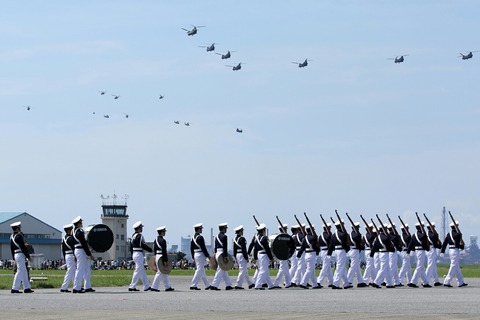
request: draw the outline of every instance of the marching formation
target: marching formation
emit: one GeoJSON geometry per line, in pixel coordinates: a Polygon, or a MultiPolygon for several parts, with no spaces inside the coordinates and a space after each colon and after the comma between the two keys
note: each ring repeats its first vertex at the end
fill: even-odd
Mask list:
{"type": "MultiPolygon", "coordinates": [[[[239,226],[234,229],[233,256],[229,254],[228,223],[218,224],[219,232],[214,241],[214,252],[209,253],[202,235],[203,223],[193,225],[195,233],[191,240],[190,249],[196,268],[189,290],[201,290],[198,285],[202,280],[205,290],[218,291],[221,281],[225,283],[225,290],[243,290],[245,283],[248,289],[262,290],[298,287],[302,289],[321,289],[324,284],[333,289],[350,289],[356,282],[356,287],[394,288],[406,285],[411,288],[439,286],[452,287],[453,278],[457,278],[458,287],[466,287],[459,263],[460,252],[465,246],[458,223],[449,211],[451,219],[450,230],[442,243],[434,225],[424,213],[425,224],[416,213],[415,230],[411,230],[399,215],[400,233],[387,213],[388,225],[384,224],[380,217],[376,214],[378,226],[372,218],[370,224],[360,215],[365,227],[365,234],[360,229],[360,223],[354,221],[346,214],[351,226],[351,232],[347,231],[345,223],[336,210],[336,220],[330,218],[332,223],[328,223],[322,216],[322,233],[318,233],[305,212],[306,224],[302,224],[295,214],[296,225],[290,227],[291,234],[288,233],[288,226],[277,217],[279,233],[267,236],[267,226],[256,219],[256,232],[249,244],[243,235],[245,227],[239,226]],[[449,246],[450,268],[442,283],[439,279],[437,269],[437,253],[443,256],[449,246]],[[270,267],[275,259],[278,263],[278,272],[273,281],[270,275],[270,267]],[[206,262],[216,271],[211,283],[205,271],[206,262]],[[227,272],[237,263],[238,275],[234,283],[227,272]],[[247,264],[251,259],[256,267],[252,279],[248,274],[247,264]],[[322,266],[318,278],[315,271],[319,254],[322,266]],[[362,251],[365,256],[365,267],[362,274],[361,261],[362,251]],[[335,256],[336,265],[333,272],[331,259],[335,256]],[[412,261],[415,256],[415,267],[412,274],[412,261]],[[346,268],[348,257],[351,265],[346,268]]],[[[158,234],[152,248],[147,245],[143,236],[143,223],[139,221],[133,225],[134,233],[131,238],[132,256],[135,266],[128,292],[140,291],[136,287],[141,280],[144,291],[159,292],[160,281],[164,283],[165,292],[174,291],[169,279],[172,263],[168,259],[165,236],[166,226],[156,228],[158,234]],[[153,263],[148,266],[156,272],[151,287],[146,273],[144,251],[154,252],[153,263]]],[[[71,223],[64,226],[65,235],[62,241],[62,250],[67,269],[60,291],[78,293],[95,292],[91,284],[89,259],[94,259],[85,237],[82,218],[78,216],[71,223]],[[67,290],[73,281],[73,291],[67,290]]],[[[24,293],[32,293],[25,262],[30,256],[29,246],[21,231],[21,222],[11,223],[13,233],[10,239],[12,255],[17,265],[11,293],[22,293],[19,288],[23,283],[24,293]]]]}

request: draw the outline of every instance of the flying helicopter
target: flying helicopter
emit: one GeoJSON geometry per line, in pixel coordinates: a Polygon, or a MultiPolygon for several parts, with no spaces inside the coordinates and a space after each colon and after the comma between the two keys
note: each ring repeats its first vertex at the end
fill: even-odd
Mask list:
{"type": "Polygon", "coordinates": [[[179,121],[174,121],[175,124],[179,124],[179,121]]]}
{"type": "Polygon", "coordinates": [[[215,51],[215,43],[213,43],[209,46],[197,46],[199,47],[206,48],[206,51],[209,52],[215,51]]]}
{"type": "Polygon", "coordinates": [[[97,91],[101,94],[99,95],[105,95],[107,91],[97,91]]]}
{"type": "Polygon", "coordinates": [[[190,123],[189,122],[185,122],[184,125],[186,126],[190,126],[190,123]]]}
{"type": "Polygon", "coordinates": [[[128,119],[129,118],[129,114],[125,113],[122,113],[126,116],[124,117],[128,119]]]}
{"type": "Polygon", "coordinates": [[[473,58],[473,52],[480,52],[478,51],[471,51],[465,55],[461,54],[463,53],[458,53],[461,55],[457,57],[460,57],[463,59],[461,60],[467,60],[473,58]]]}
{"type": "Polygon", "coordinates": [[[196,34],[197,34],[197,28],[206,27],[204,26],[196,26],[192,25],[193,29],[189,30],[184,28],[180,28],[185,31],[186,31],[186,32],[188,36],[192,36],[196,34]]]}
{"type": "Polygon", "coordinates": [[[231,52],[237,52],[235,51],[229,51],[225,54],[217,53],[216,54],[221,56],[221,59],[229,59],[231,56],[231,52]]]}
{"type": "Polygon", "coordinates": [[[238,63],[238,65],[234,66],[230,65],[226,65],[227,67],[231,67],[233,71],[237,71],[241,69],[241,67],[242,63],[240,63],[242,62],[238,63]]]}
{"type": "Polygon", "coordinates": [[[164,95],[160,94],[159,97],[160,100],[164,98],[164,95]]]}
{"type": "Polygon", "coordinates": [[[313,60],[305,59],[304,62],[298,63],[300,62],[293,62],[291,63],[297,64],[299,68],[302,68],[308,66],[308,61],[312,61],[313,60]]]}
{"type": "Polygon", "coordinates": [[[239,128],[237,128],[236,131],[238,133],[243,133],[243,130],[239,128]]]}
{"type": "Polygon", "coordinates": [[[31,109],[32,108],[28,105],[26,106],[22,106],[25,108],[26,108],[27,111],[30,111],[31,109]]]}
{"type": "Polygon", "coordinates": [[[107,114],[108,115],[104,115],[103,117],[108,119],[109,118],[111,117],[107,114]]]}
{"type": "Polygon", "coordinates": [[[121,96],[118,95],[115,95],[113,94],[111,95],[115,98],[113,99],[117,99],[121,96]]]}
{"type": "Polygon", "coordinates": [[[401,55],[399,58],[398,56],[394,58],[388,58],[388,60],[394,60],[395,63],[400,63],[404,62],[404,57],[409,55],[407,54],[403,54],[405,55],[401,55]]]}

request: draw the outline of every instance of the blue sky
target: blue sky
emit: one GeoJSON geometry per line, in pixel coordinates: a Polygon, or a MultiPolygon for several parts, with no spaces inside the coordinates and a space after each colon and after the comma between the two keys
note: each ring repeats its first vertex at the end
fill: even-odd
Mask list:
{"type": "Polygon", "coordinates": [[[140,219],[146,224],[145,235],[153,239],[155,227],[167,225],[170,244],[179,243],[180,236],[191,234],[193,225],[202,221],[208,228],[227,221],[232,229],[242,223],[251,235],[254,228],[253,213],[270,227],[276,228],[275,214],[290,225],[294,223],[293,214],[309,213],[313,223],[320,225],[318,214],[333,215],[335,208],[354,217],[388,213],[393,217],[400,215],[413,225],[415,211],[427,213],[438,225],[443,205],[454,213],[466,235],[478,234],[479,150],[478,74],[480,54],[464,62],[457,55],[480,48],[478,41],[480,3],[473,1],[248,1],[240,3],[236,1],[99,1],[83,3],[29,1],[3,4],[0,14],[0,174],[0,211],[25,211],[59,228],[81,214],[87,224],[100,222],[101,194],[129,194],[130,225],[140,219]],[[198,47],[216,43],[217,52],[235,51],[229,61],[198,47]],[[205,24],[194,37],[188,37],[182,29],[205,24]],[[387,59],[406,54],[406,61],[398,65],[387,59]],[[300,69],[290,62],[298,62],[311,58],[308,67],[300,69]],[[224,66],[244,62],[238,73],[224,66]],[[242,135],[235,132],[236,127],[244,129],[242,135]],[[121,95],[117,101],[111,94],[121,95]]]}

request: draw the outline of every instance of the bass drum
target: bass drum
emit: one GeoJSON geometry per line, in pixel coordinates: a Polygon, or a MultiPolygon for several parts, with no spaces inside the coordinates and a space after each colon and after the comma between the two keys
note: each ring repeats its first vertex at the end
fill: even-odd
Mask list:
{"type": "Polygon", "coordinates": [[[166,266],[163,263],[160,257],[157,262],[156,255],[153,255],[148,258],[148,268],[154,272],[157,272],[157,264],[160,268],[160,272],[163,274],[169,274],[171,271],[173,267],[173,262],[169,259],[166,266]]]}
{"type": "Polygon", "coordinates": [[[293,254],[293,250],[291,250],[291,246],[294,246],[293,239],[289,234],[282,233],[280,234],[274,234],[269,236],[270,247],[272,252],[273,256],[279,260],[288,260],[293,254]]]}
{"type": "Polygon", "coordinates": [[[110,228],[106,225],[102,224],[97,224],[95,225],[91,225],[85,228],[85,237],[87,242],[89,246],[93,251],[102,253],[103,252],[108,251],[111,247],[114,241],[114,237],[113,233],[110,228]]]}
{"type": "Polygon", "coordinates": [[[227,261],[224,261],[224,257],[222,255],[218,256],[218,258],[217,263],[219,268],[225,271],[231,270],[233,267],[235,262],[232,255],[228,254],[227,261]]]}

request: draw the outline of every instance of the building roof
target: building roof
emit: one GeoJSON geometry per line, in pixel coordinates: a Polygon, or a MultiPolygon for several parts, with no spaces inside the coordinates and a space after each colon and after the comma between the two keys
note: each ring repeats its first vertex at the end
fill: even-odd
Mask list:
{"type": "Polygon", "coordinates": [[[0,212],[0,223],[3,223],[16,217],[19,216],[25,212],[0,212]]]}

